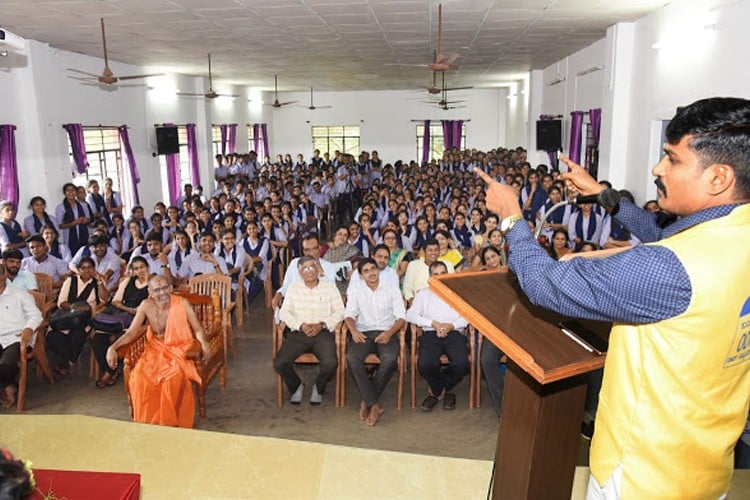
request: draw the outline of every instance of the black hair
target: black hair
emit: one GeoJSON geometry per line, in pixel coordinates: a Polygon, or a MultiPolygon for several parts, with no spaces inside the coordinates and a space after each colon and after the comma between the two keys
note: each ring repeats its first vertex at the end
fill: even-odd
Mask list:
{"type": "Polygon", "coordinates": [[[357,265],[357,269],[361,276],[364,266],[368,264],[372,264],[373,265],[378,269],[379,269],[374,259],[370,257],[365,257],[367,258],[360,259],[357,265]]]}
{"type": "Polygon", "coordinates": [[[686,134],[691,136],[689,147],[697,154],[704,168],[716,163],[728,165],[734,170],[736,181],[736,194],[741,198],[750,198],[750,101],[745,99],[717,97],[700,100],[679,109],[666,128],[666,137],[669,144],[677,144],[686,134]]]}

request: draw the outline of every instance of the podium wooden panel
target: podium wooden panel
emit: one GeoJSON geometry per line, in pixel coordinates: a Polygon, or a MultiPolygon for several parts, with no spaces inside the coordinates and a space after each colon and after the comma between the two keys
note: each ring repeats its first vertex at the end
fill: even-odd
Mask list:
{"type": "MultiPolygon", "coordinates": [[[[511,274],[498,272],[474,272],[442,275],[430,279],[430,287],[460,313],[487,338],[509,357],[503,397],[503,410],[498,437],[493,492],[493,499],[570,499],[587,382],[586,373],[604,366],[604,357],[589,352],[562,333],[557,325],[564,317],[532,305],[514,282],[511,274]]],[[[586,325],[598,333],[608,332],[609,324],[586,321],[586,325]]]]}

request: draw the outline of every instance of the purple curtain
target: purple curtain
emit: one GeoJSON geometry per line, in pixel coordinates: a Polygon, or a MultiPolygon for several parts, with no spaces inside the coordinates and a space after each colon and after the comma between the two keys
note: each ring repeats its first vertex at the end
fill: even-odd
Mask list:
{"type": "Polygon", "coordinates": [[[441,120],[442,127],[443,131],[443,137],[444,149],[451,149],[453,142],[453,130],[452,121],[448,120],[441,120]]]}
{"type": "Polygon", "coordinates": [[[67,131],[69,138],[78,174],[82,174],[86,172],[89,166],[86,151],[84,139],[83,128],[81,124],[64,124],[63,128],[67,131]]]}
{"type": "Polygon", "coordinates": [[[180,193],[180,173],[179,154],[171,154],[166,155],[167,175],[168,186],[170,202],[171,205],[175,205],[180,193]]]}
{"type": "Polygon", "coordinates": [[[262,135],[263,153],[264,155],[268,155],[270,156],[268,141],[267,124],[263,122],[260,126],[261,131],[262,135]]]}
{"type": "Polygon", "coordinates": [[[453,142],[450,148],[461,148],[461,144],[463,127],[463,120],[454,120],[453,123],[453,129],[452,133],[453,137],[453,142]]]}
{"type": "Polygon", "coordinates": [[[221,144],[221,153],[222,155],[226,155],[227,151],[227,135],[228,129],[226,124],[222,124],[221,126],[220,124],[221,144]]]}
{"type": "Polygon", "coordinates": [[[572,118],[571,122],[570,139],[569,156],[575,163],[580,164],[581,158],[581,141],[583,118],[583,111],[574,111],[570,113],[572,118]]]}
{"type": "Polygon", "coordinates": [[[191,181],[194,187],[201,184],[200,178],[199,162],[195,131],[196,124],[186,124],[187,140],[187,146],[191,170],[191,181]]]}
{"type": "Polygon", "coordinates": [[[424,120],[424,131],[422,147],[423,148],[421,161],[423,165],[424,164],[429,162],[431,149],[430,144],[430,120],[424,120]]]}
{"type": "Polygon", "coordinates": [[[18,184],[18,175],[15,140],[15,126],[10,124],[0,125],[0,199],[10,201],[16,206],[18,206],[19,193],[18,184]]]}
{"type": "Polygon", "coordinates": [[[260,124],[256,123],[252,125],[253,131],[253,149],[261,163],[265,154],[261,156],[259,149],[259,125],[260,124]]]}
{"type": "Polygon", "coordinates": [[[228,124],[228,145],[229,153],[236,153],[236,136],[237,124],[228,124]]]}
{"type": "Polygon", "coordinates": [[[137,185],[141,181],[139,173],[130,142],[128,130],[127,126],[123,125],[118,128],[122,149],[125,155],[128,165],[129,178],[131,182],[131,187],[136,205],[140,205],[139,194],[137,185]]]}
{"type": "MultiPolygon", "coordinates": [[[[550,165],[550,168],[559,168],[559,161],[557,157],[557,151],[547,151],[549,161],[550,165]]],[[[548,121],[553,120],[557,117],[550,115],[543,114],[539,116],[539,121],[548,121]]]]}
{"type": "Polygon", "coordinates": [[[593,140],[594,144],[594,148],[597,149],[600,141],[601,121],[601,108],[597,108],[589,110],[589,116],[592,129],[593,140]]]}

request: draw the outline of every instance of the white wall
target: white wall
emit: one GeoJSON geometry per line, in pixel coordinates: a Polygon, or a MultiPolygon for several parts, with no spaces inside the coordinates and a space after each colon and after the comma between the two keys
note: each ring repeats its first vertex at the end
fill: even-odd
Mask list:
{"type": "MultiPolygon", "coordinates": [[[[535,124],[540,114],[562,115],[563,125],[562,145],[565,152],[569,150],[571,111],[587,111],[594,108],[601,108],[604,100],[604,76],[607,65],[605,61],[605,38],[587,47],[546,68],[535,79],[536,87],[531,90],[536,93],[537,106],[532,106],[535,115],[529,117],[530,124],[534,126],[529,128],[535,133],[535,124]],[[541,89],[541,96],[538,95],[541,89]]],[[[536,152],[529,155],[531,161],[549,163],[546,152],[536,152]]],[[[583,121],[589,121],[587,117],[583,121]]]]}
{"type": "MultiPolygon", "coordinates": [[[[316,106],[333,105],[332,109],[317,109],[312,111],[302,107],[289,106],[273,110],[273,127],[269,126],[270,148],[273,154],[281,153],[302,154],[307,158],[312,152],[311,125],[360,125],[361,148],[365,150],[377,149],[384,161],[392,163],[397,160],[408,161],[417,159],[416,126],[411,120],[471,119],[466,124],[467,147],[486,150],[505,144],[507,89],[472,89],[449,94],[448,98],[464,100],[465,108],[442,110],[435,104],[426,104],[419,101],[427,99],[427,92],[399,91],[315,92],[314,100],[316,106]]],[[[309,106],[310,98],[309,92],[283,93],[283,101],[296,100],[300,105],[309,106]]]]}

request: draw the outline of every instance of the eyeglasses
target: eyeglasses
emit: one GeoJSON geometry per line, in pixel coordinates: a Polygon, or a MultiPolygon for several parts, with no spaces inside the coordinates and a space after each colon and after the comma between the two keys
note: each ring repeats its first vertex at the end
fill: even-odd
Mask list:
{"type": "Polygon", "coordinates": [[[304,272],[313,271],[317,271],[318,269],[317,265],[306,265],[308,266],[304,266],[300,267],[300,271],[304,272]]]}
{"type": "Polygon", "coordinates": [[[317,246],[315,247],[303,248],[303,252],[310,252],[314,251],[319,250],[319,246],[317,246]]]}
{"type": "Polygon", "coordinates": [[[167,285],[165,286],[153,288],[149,291],[156,294],[162,293],[169,292],[171,288],[171,286],[167,285]]]}

